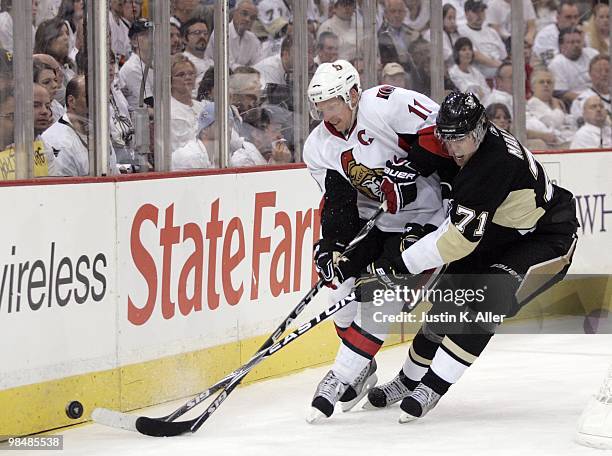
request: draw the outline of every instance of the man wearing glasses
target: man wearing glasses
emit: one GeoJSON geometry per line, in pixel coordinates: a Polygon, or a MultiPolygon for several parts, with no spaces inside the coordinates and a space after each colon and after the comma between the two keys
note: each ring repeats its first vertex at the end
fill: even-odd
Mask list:
{"type": "Polygon", "coordinates": [[[209,38],[209,32],[207,24],[200,18],[193,18],[182,24],[180,29],[182,40],[185,47],[183,54],[193,63],[196,68],[196,92],[192,95],[195,97],[200,83],[206,70],[215,64],[212,59],[206,57],[205,53],[209,38]]]}

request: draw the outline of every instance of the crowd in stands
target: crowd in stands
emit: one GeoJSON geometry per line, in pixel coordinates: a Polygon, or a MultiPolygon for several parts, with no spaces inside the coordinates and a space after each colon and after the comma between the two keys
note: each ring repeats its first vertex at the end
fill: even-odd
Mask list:
{"type": "MultiPolygon", "coordinates": [[[[444,88],[474,92],[485,105],[490,119],[502,128],[512,128],[513,101],[525,106],[528,144],[535,149],[612,147],[609,71],[609,7],[606,2],[581,0],[523,0],[526,100],[514,100],[512,93],[511,32],[511,0],[443,0],[443,54],[445,66],[444,88]]],[[[230,166],[286,164],[295,161],[293,125],[293,71],[294,51],[292,0],[229,0],[230,12],[229,30],[230,166]]],[[[34,130],[36,139],[43,143],[36,160],[44,163],[36,175],[89,175],[86,27],[83,0],[32,0],[34,130]]],[[[378,83],[403,87],[430,95],[430,5],[428,0],[379,0],[376,5],[376,31],[366,26],[362,0],[307,0],[308,72],[312,75],[320,63],[347,59],[363,74],[365,45],[376,38],[378,83]]],[[[171,0],[170,40],[171,134],[171,170],[219,167],[215,127],[214,78],[214,0],[171,0]]],[[[153,122],[154,99],[153,31],[147,0],[109,0],[109,70],[110,160],[114,172],[152,169],[150,155],[144,162],[137,157],[144,152],[135,143],[134,111],[147,112],[153,122]]],[[[13,75],[13,2],[26,0],[0,0],[0,146],[3,151],[14,144],[14,83],[19,79],[13,75]]],[[[144,154],[152,152],[152,140],[144,154]]]]}

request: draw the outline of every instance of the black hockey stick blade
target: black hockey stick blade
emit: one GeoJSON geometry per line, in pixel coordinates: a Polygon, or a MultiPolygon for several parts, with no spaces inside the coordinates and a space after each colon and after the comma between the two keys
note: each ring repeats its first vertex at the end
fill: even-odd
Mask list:
{"type": "Polygon", "coordinates": [[[132,415],[116,411],[103,408],[96,408],[92,413],[92,419],[96,422],[111,427],[140,433],[146,435],[156,437],[167,437],[180,435],[189,431],[193,421],[184,421],[172,422],[164,421],[163,418],[156,419],[143,416],[132,415]]]}

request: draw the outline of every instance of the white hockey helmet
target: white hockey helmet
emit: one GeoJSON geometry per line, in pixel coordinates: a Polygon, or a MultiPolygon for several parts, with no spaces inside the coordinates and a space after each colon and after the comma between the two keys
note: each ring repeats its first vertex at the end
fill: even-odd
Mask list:
{"type": "Polygon", "coordinates": [[[307,92],[310,105],[311,116],[315,119],[320,121],[320,116],[315,104],[324,101],[337,97],[341,97],[349,106],[352,110],[356,107],[351,104],[350,90],[355,86],[359,94],[361,94],[361,89],[359,73],[351,63],[345,60],[335,60],[337,61],[323,63],[318,67],[310,82],[307,92]]]}

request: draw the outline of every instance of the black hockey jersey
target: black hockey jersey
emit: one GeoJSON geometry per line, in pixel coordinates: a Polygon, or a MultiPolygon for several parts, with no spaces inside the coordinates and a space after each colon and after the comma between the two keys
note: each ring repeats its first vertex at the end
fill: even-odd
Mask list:
{"type": "Polygon", "coordinates": [[[479,148],[463,168],[458,171],[452,182],[452,201],[447,218],[437,230],[417,242],[401,255],[410,272],[417,273],[463,258],[473,252],[480,243],[499,243],[501,237],[507,241],[518,240],[523,235],[530,232],[569,234],[575,232],[577,224],[573,195],[568,191],[551,183],[542,166],[528,149],[521,145],[517,139],[506,131],[489,124],[485,137],[479,148]]]}

